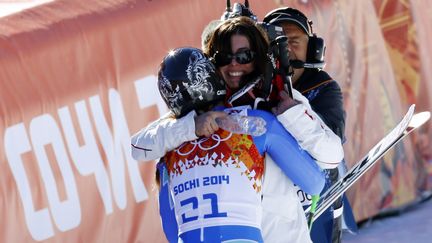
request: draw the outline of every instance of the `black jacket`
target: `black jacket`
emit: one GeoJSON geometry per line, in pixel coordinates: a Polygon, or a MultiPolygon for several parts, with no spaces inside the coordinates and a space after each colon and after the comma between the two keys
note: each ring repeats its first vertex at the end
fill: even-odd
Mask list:
{"type": "Polygon", "coordinates": [[[338,84],[329,74],[324,71],[319,71],[315,69],[305,69],[303,74],[293,87],[303,94],[309,101],[312,108],[322,119],[328,127],[344,141],[345,139],[344,135],[345,127],[345,112],[343,106],[343,98],[340,86],[338,84]]]}

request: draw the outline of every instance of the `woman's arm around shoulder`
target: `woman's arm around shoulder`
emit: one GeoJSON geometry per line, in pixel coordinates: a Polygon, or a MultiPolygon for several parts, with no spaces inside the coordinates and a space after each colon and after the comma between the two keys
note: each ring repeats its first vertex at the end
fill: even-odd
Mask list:
{"type": "Polygon", "coordinates": [[[150,124],[137,133],[132,136],[131,141],[131,147],[132,157],[136,160],[140,160],[144,161],[153,160],[163,157],[168,152],[178,147],[184,142],[197,139],[195,132],[195,121],[194,119],[196,115],[195,111],[191,111],[184,117],[177,119],[172,116],[173,115],[168,114],[150,124]]]}
{"type": "Polygon", "coordinates": [[[344,153],[341,141],[339,137],[324,123],[319,115],[313,110],[312,110],[308,100],[297,91],[293,90],[294,99],[300,103],[286,110],[277,116],[278,120],[282,123],[286,130],[292,134],[302,148],[308,151],[311,156],[316,159],[321,168],[326,169],[336,168],[343,159],[344,153]]]}

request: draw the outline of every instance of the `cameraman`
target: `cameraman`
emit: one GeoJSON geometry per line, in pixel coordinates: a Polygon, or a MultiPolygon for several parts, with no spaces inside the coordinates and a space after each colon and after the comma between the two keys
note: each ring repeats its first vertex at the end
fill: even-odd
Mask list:
{"type": "MultiPolygon", "coordinates": [[[[341,90],[338,84],[329,74],[322,70],[324,66],[324,54],[325,48],[323,40],[315,35],[312,30],[312,23],[303,13],[296,9],[286,7],[273,10],[267,14],[263,20],[267,24],[280,26],[288,39],[288,47],[289,55],[292,71],[292,83],[293,87],[304,95],[309,101],[312,108],[332,131],[339,136],[342,142],[344,138],[345,114],[343,107],[343,99],[341,90]]],[[[315,221],[312,228],[311,237],[314,242],[341,242],[341,228],[342,200],[338,199],[333,206],[315,221]]],[[[264,221],[263,224],[272,225],[272,237],[280,237],[277,235],[282,235],[287,226],[282,221],[276,222],[277,218],[268,218],[267,222],[264,221]]],[[[326,170],[332,185],[338,180],[338,168],[334,168],[326,170]]],[[[304,206],[310,205],[310,197],[306,195],[299,189],[298,194],[304,206]]],[[[279,188],[271,188],[273,194],[279,190],[281,194],[285,193],[279,188]]],[[[287,180],[283,177],[271,179],[275,180],[287,180]]],[[[266,186],[264,183],[264,201],[266,194],[266,186]]]]}

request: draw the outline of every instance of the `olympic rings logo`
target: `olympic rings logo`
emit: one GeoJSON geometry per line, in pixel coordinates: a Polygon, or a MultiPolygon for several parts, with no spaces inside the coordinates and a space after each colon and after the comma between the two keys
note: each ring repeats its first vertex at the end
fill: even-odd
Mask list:
{"type": "Polygon", "coordinates": [[[183,143],[176,151],[179,155],[184,156],[186,156],[193,152],[196,148],[197,147],[203,151],[207,151],[216,148],[220,143],[229,139],[230,139],[233,133],[230,132],[227,137],[222,138],[219,134],[213,134],[208,138],[202,138],[197,140],[191,141],[187,143],[183,143]],[[194,146],[188,151],[181,151],[183,147],[188,144],[192,144],[194,146]],[[204,143],[210,140],[215,141],[215,143],[209,146],[204,146],[204,143]]]}

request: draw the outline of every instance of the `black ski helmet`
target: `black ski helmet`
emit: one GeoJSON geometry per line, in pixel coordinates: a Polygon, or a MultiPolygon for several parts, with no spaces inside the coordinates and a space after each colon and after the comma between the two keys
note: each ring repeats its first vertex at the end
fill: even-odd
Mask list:
{"type": "Polygon", "coordinates": [[[161,95],[170,110],[174,113],[177,118],[181,117],[193,110],[200,111],[208,108],[208,106],[224,100],[226,92],[224,81],[216,72],[215,66],[211,62],[200,49],[189,47],[183,47],[172,50],[162,61],[158,75],[158,88],[161,95]]]}

